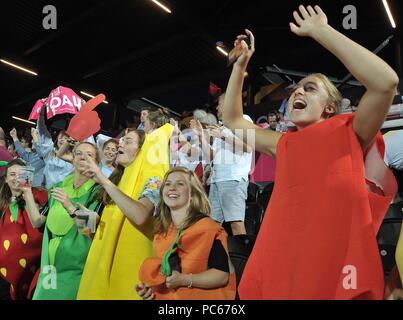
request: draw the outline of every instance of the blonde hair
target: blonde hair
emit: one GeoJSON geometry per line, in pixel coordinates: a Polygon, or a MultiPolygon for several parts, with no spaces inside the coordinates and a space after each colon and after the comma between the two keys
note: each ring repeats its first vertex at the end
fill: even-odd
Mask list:
{"type": "Polygon", "coordinates": [[[187,212],[187,216],[184,222],[183,229],[188,228],[199,220],[210,215],[211,209],[207,194],[206,194],[200,181],[196,174],[184,167],[178,166],[171,169],[165,174],[160,190],[160,203],[157,209],[155,231],[157,233],[164,233],[166,234],[172,222],[171,210],[165,203],[163,197],[163,191],[167,180],[170,174],[176,172],[184,173],[189,176],[191,191],[191,202],[187,212]]]}
{"type": "Polygon", "coordinates": [[[334,114],[329,115],[331,116],[335,115],[339,113],[340,113],[341,106],[342,96],[340,92],[335,85],[331,82],[327,76],[321,73],[314,73],[309,76],[313,76],[319,79],[323,84],[328,94],[328,104],[335,110],[334,114]]]}

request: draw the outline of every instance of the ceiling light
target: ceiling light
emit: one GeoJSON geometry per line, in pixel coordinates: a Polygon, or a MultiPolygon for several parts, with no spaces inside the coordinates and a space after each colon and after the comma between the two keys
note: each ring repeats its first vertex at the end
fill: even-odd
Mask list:
{"type": "Polygon", "coordinates": [[[172,13],[170,9],[164,5],[159,2],[160,1],[155,0],[151,0],[151,1],[160,7],[164,10],[169,13],[172,13]]]}
{"type": "Polygon", "coordinates": [[[27,120],[14,116],[12,116],[13,119],[28,123],[34,125],[35,125],[37,124],[31,121],[27,120]]]}
{"type": "Polygon", "coordinates": [[[0,60],[0,61],[15,68],[19,69],[26,72],[34,75],[37,76],[38,74],[34,72],[20,66],[14,64],[5,60],[1,59],[0,60]]]}
{"type": "Polygon", "coordinates": [[[217,50],[221,52],[223,55],[228,56],[228,54],[225,50],[218,46],[216,46],[217,50]]]}
{"type": "MultiPolygon", "coordinates": [[[[80,91],[80,93],[87,96],[91,98],[92,98],[96,97],[92,95],[83,91],[80,91]]],[[[102,102],[108,104],[109,102],[105,100],[102,102]]]]}
{"type": "Polygon", "coordinates": [[[388,16],[391,24],[393,28],[396,28],[396,25],[391,11],[388,4],[387,0],[384,0],[382,1],[388,16]]]}

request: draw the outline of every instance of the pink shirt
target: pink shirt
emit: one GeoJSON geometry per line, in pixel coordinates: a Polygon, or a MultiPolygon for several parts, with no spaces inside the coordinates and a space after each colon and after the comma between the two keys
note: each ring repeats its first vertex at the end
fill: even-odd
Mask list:
{"type": "MultiPolygon", "coordinates": [[[[256,152],[255,155],[255,166],[253,170],[250,175],[250,182],[263,182],[274,181],[276,164],[276,160],[272,157],[268,155],[262,153],[256,152]]],[[[265,128],[264,124],[259,124],[260,127],[265,128]]],[[[267,124],[266,128],[269,126],[267,124]]]]}
{"type": "Polygon", "coordinates": [[[255,154],[256,159],[256,163],[253,171],[250,175],[250,181],[253,182],[263,182],[274,181],[276,165],[276,160],[272,157],[268,155],[257,152],[255,154]]]}
{"type": "MultiPolygon", "coordinates": [[[[9,162],[13,160],[13,158],[9,152],[8,151],[6,147],[2,146],[0,146],[0,161],[7,161],[9,162]]],[[[2,176],[4,172],[4,167],[0,167],[0,176],[2,176]]]]}

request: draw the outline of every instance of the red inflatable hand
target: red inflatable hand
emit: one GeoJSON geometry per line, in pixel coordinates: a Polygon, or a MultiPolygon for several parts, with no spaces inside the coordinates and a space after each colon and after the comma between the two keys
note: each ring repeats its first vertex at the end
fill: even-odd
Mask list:
{"type": "Polygon", "coordinates": [[[96,111],[93,111],[97,106],[105,100],[105,95],[100,94],[88,101],[80,110],[71,120],[68,128],[66,132],[69,136],[78,141],[82,142],[87,138],[91,136],[100,130],[100,124],[101,122],[96,111]]]}

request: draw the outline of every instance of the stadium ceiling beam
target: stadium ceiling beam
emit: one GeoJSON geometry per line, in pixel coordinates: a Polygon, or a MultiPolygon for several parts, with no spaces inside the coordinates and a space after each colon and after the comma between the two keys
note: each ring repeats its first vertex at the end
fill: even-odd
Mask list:
{"type": "Polygon", "coordinates": [[[220,2],[222,3],[217,5],[217,9],[210,15],[210,20],[214,20],[218,16],[234,1],[232,0],[225,0],[227,1],[222,1],[220,2]]]}
{"type": "Polygon", "coordinates": [[[193,38],[199,36],[212,45],[212,50],[215,50],[215,46],[217,39],[211,35],[205,26],[198,22],[196,18],[191,15],[188,11],[182,8],[176,8],[173,14],[173,18],[184,25],[186,32],[165,40],[156,43],[148,47],[138,50],[133,51],[123,56],[117,58],[103,65],[86,72],[82,77],[82,79],[86,79],[110,70],[126,63],[137,60],[160,51],[179,42],[188,41],[193,38]]]}
{"type": "MultiPolygon", "coordinates": [[[[126,94],[124,100],[127,101],[138,98],[143,97],[151,96],[157,94],[165,93],[178,88],[191,86],[204,81],[209,81],[213,78],[225,75],[229,71],[225,68],[221,66],[205,70],[204,70],[187,75],[183,76],[172,81],[168,81],[165,79],[158,83],[154,81],[152,85],[137,89],[133,91],[126,94]]],[[[207,91],[207,84],[206,86],[206,93],[207,91]]]]}
{"type": "Polygon", "coordinates": [[[187,33],[180,34],[173,37],[154,44],[139,50],[135,50],[127,54],[114,59],[101,66],[99,66],[91,70],[85,72],[81,79],[87,79],[99,74],[106,72],[121,65],[141,58],[152,54],[156,52],[161,51],[166,48],[188,39],[195,36],[189,32],[185,32],[187,33]]]}

